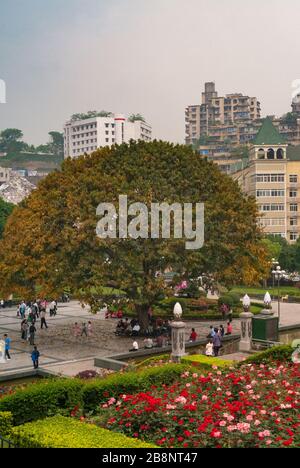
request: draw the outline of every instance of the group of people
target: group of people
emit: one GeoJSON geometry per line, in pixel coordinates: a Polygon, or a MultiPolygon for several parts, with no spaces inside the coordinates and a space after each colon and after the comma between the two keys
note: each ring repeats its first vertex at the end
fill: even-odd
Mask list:
{"type": "MultiPolygon", "coordinates": [[[[33,350],[30,355],[33,363],[34,369],[37,369],[39,365],[39,361],[40,353],[38,350],[36,345],[35,344],[33,350]]],[[[7,360],[11,360],[10,352],[11,346],[11,338],[6,334],[4,334],[3,339],[4,337],[5,349],[5,357],[7,360]]],[[[30,342],[30,344],[34,344],[32,343],[30,342]]]]}
{"type": "Polygon", "coordinates": [[[77,321],[75,323],[73,327],[73,331],[74,337],[80,337],[84,336],[89,337],[93,335],[93,331],[92,322],[90,321],[87,322],[89,323],[82,323],[82,324],[81,328],[77,321]]]}
{"type": "Polygon", "coordinates": [[[226,334],[223,324],[218,327],[216,327],[210,326],[210,331],[208,336],[209,340],[206,346],[206,349],[205,354],[208,356],[215,356],[215,357],[219,356],[219,353],[222,346],[222,338],[226,335],[231,335],[232,333],[232,323],[228,321],[227,325],[227,329],[226,334]]]}
{"type": "Polygon", "coordinates": [[[40,328],[42,329],[45,327],[47,330],[48,326],[46,319],[46,314],[48,310],[51,318],[57,315],[57,302],[54,300],[48,304],[46,300],[36,300],[33,302],[28,302],[22,301],[18,306],[17,312],[17,316],[21,318],[21,339],[24,341],[29,341],[30,345],[34,346],[34,342],[35,336],[37,330],[36,325],[37,320],[40,319],[40,328]]]}

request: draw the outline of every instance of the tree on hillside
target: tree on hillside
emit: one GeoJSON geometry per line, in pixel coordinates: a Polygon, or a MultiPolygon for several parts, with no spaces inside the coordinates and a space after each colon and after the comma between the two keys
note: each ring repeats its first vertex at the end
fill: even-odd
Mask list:
{"type": "Polygon", "coordinates": [[[10,203],[5,202],[1,197],[0,199],[0,238],[2,237],[4,228],[7,220],[14,208],[14,205],[10,203]]]}
{"type": "Polygon", "coordinates": [[[129,144],[103,148],[92,154],[64,161],[61,172],[52,173],[40,183],[37,189],[13,213],[8,222],[3,239],[0,243],[0,290],[5,293],[17,292],[24,297],[34,297],[37,284],[41,289],[41,295],[58,295],[67,285],[95,310],[109,300],[105,296],[106,288],[116,288],[125,292],[130,303],[136,310],[143,325],[147,319],[147,310],[156,300],[171,292],[159,273],[170,267],[176,274],[174,280],[177,284],[183,279],[199,277],[203,272],[213,275],[216,280],[228,285],[256,283],[265,276],[269,268],[261,241],[261,234],[256,225],[257,208],[254,200],[243,196],[237,183],[217,170],[214,164],[200,158],[190,147],[155,141],[150,143],[133,141],[129,144]],[[135,202],[145,203],[150,211],[151,203],[193,203],[203,202],[205,206],[205,244],[200,250],[185,250],[185,239],[99,239],[95,232],[99,217],[95,214],[98,203],[111,202],[118,208],[119,195],[128,195],[128,206],[135,202]]]}
{"type": "Polygon", "coordinates": [[[55,131],[54,131],[49,132],[49,133],[51,140],[49,144],[49,148],[52,153],[57,156],[62,156],[64,153],[64,138],[63,133],[62,133],[55,131]]]}
{"type": "Polygon", "coordinates": [[[24,147],[24,143],[21,141],[23,137],[23,134],[21,130],[12,128],[7,128],[9,129],[3,130],[0,134],[0,151],[8,153],[17,152],[21,151],[24,147]]]}

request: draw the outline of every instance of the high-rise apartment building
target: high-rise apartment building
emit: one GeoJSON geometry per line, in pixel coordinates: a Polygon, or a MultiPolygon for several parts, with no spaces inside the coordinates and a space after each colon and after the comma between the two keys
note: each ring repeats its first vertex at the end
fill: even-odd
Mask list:
{"type": "MultiPolygon", "coordinates": [[[[239,134],[243,135],[243,129],[246,123],[250,123],[260,118],[260,104],[256,97],[252,97],[246,96],[240,93],[228,94],[224,97],[219,96],[212,81],[205,84],[205,90],[202,94],[202,103],[199,105],[188,106],[185,111],[186,129],[186,144],[195,144],[202,137],[208,137],[213,136],[211,132],[219,133],[223,131],[226,132],[226,128],[232,128],[232,132],[239,130],[239,134]]],[[[231,131],[227,131],[229,135],[231,131]]]]}
{"type": "Polygon", "coordinates": [[[74,158],[86,153],[90,154],[98,148],[115,144],[127,143],[131,140],[135,140],[152,141],[152,127],[147,123],[141,120],[136,120],[132,122],[125,118],[124,114],[116,114],[108,117],[93,117],[81,120],[72,120],[66,123],[64,130],[64,152],[65,158],[69,157],[74,158]]]}

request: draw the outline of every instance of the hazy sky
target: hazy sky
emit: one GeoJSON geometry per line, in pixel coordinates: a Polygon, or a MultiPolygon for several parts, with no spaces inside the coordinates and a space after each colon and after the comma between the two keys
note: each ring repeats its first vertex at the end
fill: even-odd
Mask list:
{"type": "Polygon", "coordinates": [[[28,142],[38,144],[46,141],[48,130],[61,130],[65,121],[72,113],[103,109],[127,114],[141,112],[152,125],[155,138],[184,142],[184,110],[187,104],[199,104],[204,81],[215,81],[219,95],[238,91],[261,99],[263,114],[281,114],[290,110],[293,80],[300,79],[299,45],[300,5],[299,0],[225,0],[0,0],[0,78],[7,82],[7,104],[0,104],[0,129],[15,127],[22,129],[28,142]]]}

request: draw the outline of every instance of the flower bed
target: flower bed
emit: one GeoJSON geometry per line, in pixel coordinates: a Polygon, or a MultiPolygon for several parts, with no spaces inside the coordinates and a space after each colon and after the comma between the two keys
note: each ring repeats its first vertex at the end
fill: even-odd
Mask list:
{"type": "Polygon", "coordinates": [[[180,381],[170,385],[153,386],[150,391],[123,395],[118,398],[109,398],[99,411],[99,416],[91,418],[90,421],[106,427],[115,432],[119,432],[164,447],[264,447],[300,447],[300,367],[292,364],[280,365],[249,365],[236,369],[215,370],[204,376],[197,373],[183,372],[180,381]]]}

